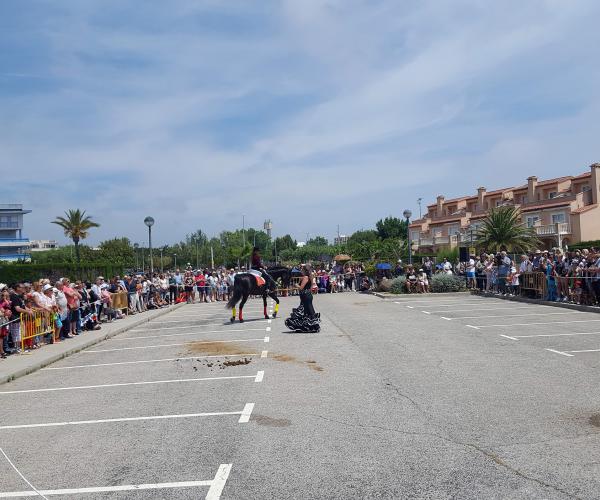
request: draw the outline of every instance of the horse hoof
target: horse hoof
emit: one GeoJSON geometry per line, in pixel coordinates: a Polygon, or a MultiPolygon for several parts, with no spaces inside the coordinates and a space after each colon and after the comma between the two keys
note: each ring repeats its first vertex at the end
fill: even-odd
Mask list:
{"type": "Polygon", "coordinates": [[[268,319],[266,320],[271,319],[270,316],[266,315],[265,314],[264,319],[268,319]]]}
{"type": "Polygon", "coordinates": [[[244,321],[245,320],[241,319],[240,318],[239,323],[244,323],[244,321]]]}
{"type": "Polygon", "coordinates": [[[273,316],[273,319],[277,317],[277,313],[275,312],[274,311],[272,318],[273,316]]]}
{"type": "Polygon", "coordinates": [[[230,318],[230,323],[234,323],[235,322],[235,318],[230,318]]]}

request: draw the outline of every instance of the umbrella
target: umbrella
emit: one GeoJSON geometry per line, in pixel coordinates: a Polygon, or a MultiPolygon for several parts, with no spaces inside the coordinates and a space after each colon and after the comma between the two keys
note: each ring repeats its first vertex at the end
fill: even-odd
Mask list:
{"type": "Polygon", "coordinates": [[[351,259],[352,258],[348,255],[344,254],[339,254],[338,256],[337,254],[334,258],[335,261],[350,261],[351,259]]]}

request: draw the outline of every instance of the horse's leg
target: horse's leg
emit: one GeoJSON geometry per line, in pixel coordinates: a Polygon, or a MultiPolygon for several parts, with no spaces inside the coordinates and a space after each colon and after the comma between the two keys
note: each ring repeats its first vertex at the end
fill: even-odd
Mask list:
{"type": "Polygon", "coordinates": [[[264,315],[265,319],[270,319],[267,309],[267,294],[266,292],[262,294],[262,295],[264,310],[264,315]]]}
{"type": "Polygon", "coordinates": [[[244,322],[243,315],[243,308],[248,299],[249,295],[249,294],[244,293],[242,300],[240,303],[239,308],[239,322],[242,323],[244,322]]]}
{"type": "Polygon", "coordinates": [[[233,323],[235,322],[236,314],[236,308],[235,305],[232,309],[232,317],[230,318],[230,322],[233,323]]]}
{"type": "Polygon", "coordinates": [[[272,297],[276,304],[275,305],[273,314],[273,318],[276,318],[279,310],[280,301],[279,300],[276,292],[273,292],[270,296],[272,297]]]}

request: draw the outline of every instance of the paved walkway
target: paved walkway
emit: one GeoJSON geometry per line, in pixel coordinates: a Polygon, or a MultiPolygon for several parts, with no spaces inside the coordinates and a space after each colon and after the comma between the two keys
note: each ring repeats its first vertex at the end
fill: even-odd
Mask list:
{"type": "Polygon", "coordinates": [[[111,323],[104,323],[101,330],[86,332],[79,336],[51,345],[47,345],[39,349],[24,354],[10,356],[6,359],[0,361],[0,385],[32,372],[109,338],[148,322],[178,308],[183,304],[179,304],[171,307],[129,316],[111,323]]]}

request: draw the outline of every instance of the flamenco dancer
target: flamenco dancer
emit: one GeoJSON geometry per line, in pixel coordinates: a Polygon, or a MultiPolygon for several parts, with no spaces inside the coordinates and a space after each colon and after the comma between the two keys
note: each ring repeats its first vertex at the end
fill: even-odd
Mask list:
{"type": "Polygon", "coordinates": [[[303,277],[298,287],[300,291],[300,306],[292,311],[290,318],[286,319],[285,324],[289,329],[297,332],[316,333],[320,332],[320,313],[316,313],[312,304],[313,300],[311,288],[312,288],[312,272],[309,265],[302,266],[303,277]]]}

